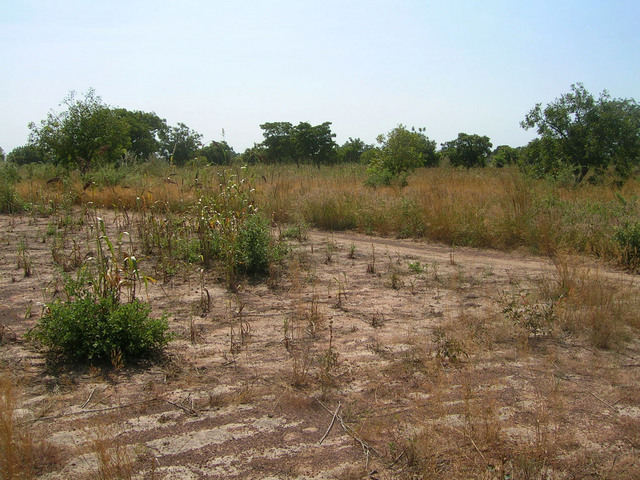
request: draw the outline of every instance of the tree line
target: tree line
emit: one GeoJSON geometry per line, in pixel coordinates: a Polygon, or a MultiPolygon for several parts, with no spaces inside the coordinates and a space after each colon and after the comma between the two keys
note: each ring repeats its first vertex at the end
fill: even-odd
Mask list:
{"type": "Polygon", "coordinates": [[[514,148],[503,144],[494,149],[489,137],[476,134],[459,133],[457,137],[438,146],[427,136],[424,128],[409,128],[399,125],[387,133],[378,136],[374,146],[352,137],[342,145],[336,144],[330,121],[315,126],[309,123],[269,122],[261,125],[263,141],[239,154],[223,140],[203,144],[202,135],[182,123],[172,126],[153,112],[132,111],[105,105],[93,89],[79,99],[72,91],[61,103],[63,110],[59,112],[51,111],[40,123],[31,122],[29,142],[5,155],[0,148],[0,157],[16,164],[40,162],[87,170],[96,166],[144,161],[152,157],[162,158],[177,165],[184,165],[196,159],[210,164],[227,165],[235,161],[246,163],[304,163],[318,166],[350,162],[366,163],[369,167],[369,183],[374,185],[402,181],[408,173],[419,167],[432,167],[446,163],[454,167],[469,168],[492,166],[518,165],[532,175],[540,177],[569,178],[579,184],[586,178],[596,181],[611,173],[621,182],[633,175],[640,164],[640,107],[634,99],[614,99],[605,90],[597,98],[579,83],[571,86],[571,90],[545,106],[538,104],[526,114],[521,126],[526,129],[536,129],[539,136],[524,147],[514,148]]]}

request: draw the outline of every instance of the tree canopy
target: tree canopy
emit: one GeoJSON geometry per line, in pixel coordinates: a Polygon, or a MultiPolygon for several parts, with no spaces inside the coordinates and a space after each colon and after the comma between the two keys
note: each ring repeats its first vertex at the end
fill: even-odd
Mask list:
{"type": "Polygon", "coordinates": [[[488,157],[492,150],[492,144],[488,136],[482,136],[474,134],[459,133],[456,139],[447,142],[443,144],[442,154],[448,157],[452,166],[469,168],[476,167],[484,167],[488,157]]]}
{"type": "Polygon", "coordinates": [[[70,168],[78,167],[84,170],[93,166],[116,162],[129,153],[140,159],[145,159],[152,155],[159,155],[180,165],[191,159],[196,157],[202,146],[201,135],[182,123],[172,126],[167,126],[166,121],[153,112],[132,111],[122,108],[112,108],[104,104],[94,90],[90,89],[81,99],[73,91],[62,101],[61,106],[66,108],[60,112],[51,111],[39,124],[33,122],[29,124],[30,131],[29,144],[17,151],[13,158],[18,163],[29,163],[40,159],[70,168]]]}
{"type": "Polygon", "coordinates": [[[571,86],[571,91],[550,103],[544,108],[538,103],[527,115],[520,125],[526,129],[536,128],[540,137],[529,144],[523,157],[525,162],[542,174],[553,174],[560,169],[571,169],[578,184],[591,172],[597,178],[609,169],[613,169],[621,178],[626,179],[640,162],[640,107],[634,99],[612,99],[607,91],[603,91],[597,99],[580,83],[571,86]]]}
{"type": "Polygon", "coordinates": [[[289,122],[270,122],[259,125],[263,131],[264,140],[261,145],[264,149],[264,155],[269,163],[286,162],[293,161],[297,164],[304,163],[312,163],[317,166],[333,162],[336,157],[336,151],[337,145],[333,139],[335,135],[331,130],[331,122],[326,122],[314,126],[307,122],[301,122],[295,126],[289,122]]]}
{"type": "Polygon", "coordinates": [[[174,127],[168,127],[160,132],[160,154],[164,157],[177,165],[184,165],[187,161],[196,157],[198,152],[202,146],[202,135],[180,122],[174,127]]]}
{"type": "Polygon", "coordinates": [[[204,157],[209,164],[218,165],[229,165],[232,160],[237,156],[236,152],[224,140],[219,142],[215,141],[210,142],[208,145],[202,147],[198,153],[198,156],[204,157]]]}
{"type": "Polygon", "coordinates": [[[429,139],[424,133],[424,128],[410,130],[401,124],[386,134],[381,134],[376,138],[381,147],[373,152],[368,171],[369,175],[368,184],[375,185],[384,184],[388,185],[394,179],[400,175],[420,167],[433,167],[438,165],[439,158],[436,152],[436,142],[429,139]]]}
{"type": "Polygon", "coordinates": [[[85,169],[94,164],[106,163],[114,161],[122,156],[130,145],[128,133],[129,127],[125,119],[104,104],[94,90],[90,89],[85,95],[84,99],[78,99],[73,91],[61,103],[68,108],[60,113],[52,111],[38,125],[32,122],[29,126],[30,130],[30,143],[38,146],[45,160],[68,167],[76,166],[85,169]]]}

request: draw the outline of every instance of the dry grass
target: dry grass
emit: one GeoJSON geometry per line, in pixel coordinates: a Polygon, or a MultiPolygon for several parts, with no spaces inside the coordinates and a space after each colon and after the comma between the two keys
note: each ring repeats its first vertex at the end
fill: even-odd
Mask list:
{"type": "Polygon", "coordinates": [[[97,460],[97,469],[95,477],[101,480],[129,480],[133,478],[133,456],[128,447],[119,443],[115,435],[109,430],[105,428],[97,428],[91,434],[90,448],[97,460]]]}
{"type": "Polygon", "coordinates": [[[7,480],[31,479],[37,475],[55,468],[59,463],[60,451],[49,444],[46,439],[34,440],[28,422],[21,421],[16,417],[18,399],[15,385],[9,372],[3,368],[0,373],[0,479],[7,480]]]}
{"type": "Polygon", "coordinates": [[[34,452],[32,438],[25,432],[20,430],[16,423],[15,412],[17,399],[13,383],[5,371],[0,379],[0,477],[4,480],[23,479],[31,478],[34,474],[34,452]]]}
{"type": "MultiPolygon", "coordinates": [[[[341,165],[323,168],[282,166],[253,166],[246,171],[256,190],[256,200],[261,210],[278,223],[302,224],[333,231],[353,229],[368,233],[424,238],[449,244],[506,249],[522,248],[547,255],[566,252],[595,254],[613,261],[620,261],[621,251],[611,233],[626,220],[637,221],[640,211],[636,198],[640,189],[639,181],[631,180],[621,189],[608,185],[582,185],[578,187],[565,187],[544,181],[528,179],[515,169],[484,169],[458,170],[447,168],[418,169],[409,178],[409,185],[403,189],[397,187],[365,188],[366,167],[362,165],[341,165]]],[[[47,170],[23,179],[16,187],[19,196],[40,211],[51,211],[66,206],[91,203],[96,206],[124,210],[149,209],[163,211],[184,212],[197,198],[202,189],[218,189],[220,167],[179,168],[168,166],[144,164],[122,174],[115,170],[95,173],[96,182],[88,183],[77,172],[52,183],[48,177],[55,173],[47,170]]]]}

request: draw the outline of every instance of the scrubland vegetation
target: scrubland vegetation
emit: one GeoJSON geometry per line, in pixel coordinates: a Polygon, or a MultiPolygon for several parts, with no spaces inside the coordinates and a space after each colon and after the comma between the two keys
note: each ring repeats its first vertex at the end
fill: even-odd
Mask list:
{"type": "MultiPolygon", "coordinates": [[[[407,186],[390,185],[375,188],[364,186],[367,166],[350,164],[318,168],[310,166],[255,166],[243,168],[200,166],[178,168],[160,160],[128,167],[104,167],[85,175],[57,170],[50,166],[4,167],[2,209],[4,213],[27,212],[35,215],[65,212],[72,216],[72,208],[108,208],[123,212],[142,212],[149,215],[202,217],[203,209],[215,217],[221,216],[217,203],[224,200],[220,192],[237,186],[221,176],[227,175],[246,183],[251,199],[244,199],[255,212],[236,211],[234,215],[252,215],[285,229],[296,225],[330,231],[355,230],[363,233],[429,240],[454,245],[505,250],[522,249],[535,254],[577,253],[589,255],[631,269],[637,268],[640,224],[638,197],[640,186],[634,178],[621,187],[609,184],[568,185],[547,179],[532,179],[516,168],[457,169],[445,167],[416,169],[407,177],[407,186]]],[[[247,265],[247,269],[264,269],[265,265],[247,265]]]]}
{"type": "Polygon", "coordinates": [[[223,142],[204,146],[187,126],[169,127],[156,115],[107,108],[91,93],[84,101],[66,100],[67,110],[33,126],[34,141],[0,163],[1,264],[0,371],[0,479],[13,479],[55,474],[87,478],[165,478],[192,464],[202,476],[291,476],[327,472],[334,478],[638,478],[640,305],[636,277],[640,264],[640,213],[635,136],[614,145],[605,138],[622,125],[633,134],[636,102],[592,97],[579,85],[546,108],[534,107],[522,126],[538,128],[541,138],[524,149],[493,148],[487,136],[462,134],[438,148],[422,129],[397,128],[379,137],[377,148],[352,139],[340,148],[334,144],[329,122],[317,126],[279,122],[263,124],[265,141],[239,156],[223,142]],[[59,140],[76,131],[50,130],[52,124],[94,131],[108,125],[113,145],[85,145],[77,152],[59,140]],[[230,442],[265,433],[258,441],[277,449],[278,462],[230,442]],[[184,447],[197,437],[203,456],[184,447]],[[49,439],[34,440],[50,427],[57,433],[49,439]],[[295,456],[302,450],[311,452],[307,464],[295,456]],[[81,435],[69,432],[92,424],[99,424],[81,435]],[[88,410],[97,390],[101,406],[88,410]],[[210,465],[212,458],[227,458],[225,465],[210,465]],[[253,473],[240,469],[258,463],[253,473]]]}

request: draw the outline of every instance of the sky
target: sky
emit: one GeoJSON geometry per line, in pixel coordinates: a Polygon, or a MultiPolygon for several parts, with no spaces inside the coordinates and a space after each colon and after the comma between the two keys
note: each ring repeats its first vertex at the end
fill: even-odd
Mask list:
{"type": "Polygon", "coordinates": [[[182,122],[203,135],[203,142],[226,140],[238,153],[263,140],[260,123],[281,121],[319,123],[329,121],[340,145],[352,137],[370,143],[399,124],[426,128],[426,135],[440,144],[457,137],[458,132],[488,136],[494,145],[525,146],[537,133],[523,130],[519,123],[536,103],[546,104],[570,90],[572,84],[580,82],[595,95],[606,89],[615,98],[640,98],[640,3],[636,0],[482,0],[351,0],[235,0],[152,0],[93,2],[84,0],[0,0],[0,146],[6,153],[28,142],[29,122],[40,122],[51,111],[62,111],[61,102],[72,90],[81,96],[92,87],[106,105],[155,113],[172,125],[182,122]]]}

